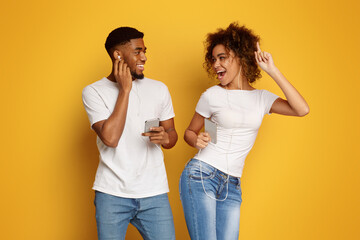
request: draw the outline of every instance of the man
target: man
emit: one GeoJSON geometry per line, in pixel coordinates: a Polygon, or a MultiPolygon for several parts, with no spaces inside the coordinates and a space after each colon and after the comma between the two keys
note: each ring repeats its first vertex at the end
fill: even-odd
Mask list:
{"type": "Polygon", "coordinates": [[[112,31],[107,38],[105,47],[113,62],[113,67],[110,75],[84,88],[83,93],[83,102],[93,130],[97,133],[97,144],[100,154],[100,160],[93,188],[95,192],[96,217],[99,239],[124,239],[129,222],[137,228],[144,239],[164,240],[175,239],[173,219],[167,195],[168,185],[161,146],[166,149],[172,148],[177,143],[177,135],[174,125],[174,113],[171,98],[167,87],[161,82],[145,78],[143,74],[146,59],[146,49],[143,39],[144,34],[133,28],[127,27],[121,27],[112,31]],[[152,127],[149,132],[144,133],[144,127],[145,121],[159,118],[159,126],[152,127]]]}

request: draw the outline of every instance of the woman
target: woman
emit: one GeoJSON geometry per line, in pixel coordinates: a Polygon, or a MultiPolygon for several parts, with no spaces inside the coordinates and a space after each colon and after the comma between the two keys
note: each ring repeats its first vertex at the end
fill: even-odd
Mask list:
{"type": "Polygon", "coordinates": [[[216,75],[220,83],[206,90],[202,95],[196,107],[196,111],[189,126],[185,132],[184,139],[191,146],[200,150],[187,164],[181,176],[180,183],[180,193],[186,221],[190,236],[192,240],[202,239],[207,240],[215,239],[220,240],[238,239],[239,231],[241,196],[240,180],[245,160],[254,143],[264,115],[272,113],[293,116],[305,116],[309,111],[309,107],[304,99],[275,66],[271,54],[266,52],[262,52],[259,45],[259,37],[254,35],[251,30],[232,22],[227,29],[221,29],[214,33],[209,33],[205,42],[206,47],[205,66],[210,75],[216,75]],[[252,85],[261,75],[259,67],[268,74],[276,82],[283,92],[287,99],[283,99],[268,91],[255,89],[252,85]],[[217,124],[217,144],[211,142],[211,136],[206,132],[199,133],[203,126],[205,118],[209,118],[217,124]]]}

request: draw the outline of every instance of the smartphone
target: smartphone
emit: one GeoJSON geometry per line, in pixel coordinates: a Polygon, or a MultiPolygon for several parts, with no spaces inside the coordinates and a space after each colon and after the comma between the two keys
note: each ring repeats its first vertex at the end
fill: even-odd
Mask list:
{"type": "Polygon", "coordinates": [[[205,132],[208,132],[209,133],[211,138],[211,142],[215,144],[217,143],[217,124],[208,119],[205,118],[204,120],[205,122],[205,132]]]}
{"type": "Polygon", "coordinates": [[[153,127],[159,127],[159,122],[160,122],[159,118],[155,118],[157,119],[153,119],[147,120],[145,122],[145,127],[144,132],[147,133],[145,132],[150,132],[150,128],[153,127]]]}

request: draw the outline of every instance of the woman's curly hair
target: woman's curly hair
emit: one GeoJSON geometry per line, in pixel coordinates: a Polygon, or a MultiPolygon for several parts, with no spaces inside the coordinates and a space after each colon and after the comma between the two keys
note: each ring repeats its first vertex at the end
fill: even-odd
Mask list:
{"type": "Polygon", "coordinates": [[[216,45],[221,44],[225,46],[228,51],[232,50],[235,54],[236,57],[239,57],[243,76],[247,79],[249,83],[253,83],[259,78],[261,77],[260,70],[257,64],[254,53],[257,49],[256,45],[260,38],[260,37],[255,35],[252,31],[244,26],[239,26],[237,22],[233,22],[225,29],[219,29],[214,33],[209,33],[204,43],[206,51],[205,58],[204,67],[210,76],[214,76],[215,74],[212,67],[213,63],[213,59],[212,52],[216,45]]]}

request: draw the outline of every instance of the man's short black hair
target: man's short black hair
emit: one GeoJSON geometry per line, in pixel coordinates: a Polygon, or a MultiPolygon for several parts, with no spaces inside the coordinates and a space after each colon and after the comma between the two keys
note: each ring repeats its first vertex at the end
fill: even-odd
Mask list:
{"type": "Polygon", "coordinates": [[[105,47],[107,52],[111,55],[110,50],[112,48],[117,45],[122,44],[120,45],[125,44],[131,40],[132,39],[134,39],[143,38],[144,34],[136,29],[135,28],[127,27],[119,27],[111,32],[108,36],[105,43],[105,47]]]}

